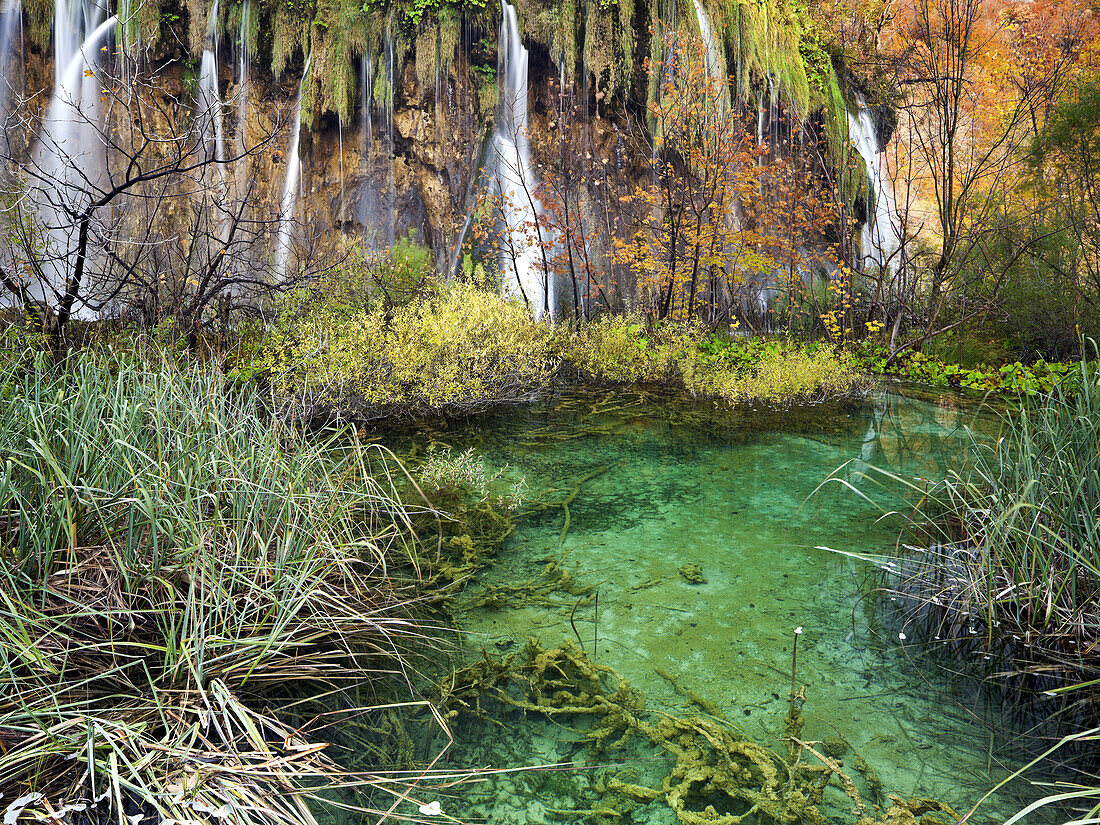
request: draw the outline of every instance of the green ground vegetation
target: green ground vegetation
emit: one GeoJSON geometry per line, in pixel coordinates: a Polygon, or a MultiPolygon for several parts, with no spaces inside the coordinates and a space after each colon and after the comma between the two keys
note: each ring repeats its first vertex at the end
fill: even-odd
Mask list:
{"type": "MultiPolygon", "coordinates": [[[[307,437],[278,419],[249,386],[228,385],[219,369],[152,352],[139,356],[102,350],[85,350],[59,366],[43,352],[7,352],[0,373],[0,677],[6,686],[0,704],[0,785],[8,821],[118,821],[123,813],[169,821],[213,821],[232,811],[233,821],[255,825],[315,825],[314,813],[333,801],[363,805],[359,792],[332,793],[360,782],[312,723],[317,701],[362,723],[373,739],[349,749],[369,752],[387,740],[366,723],[384,713],[385,697],[410,698],[400,674],[419,665],[442,640],[416,617],[422,548],[410,525],[417,511],[400,503],[379,450],[307,437]]],[[[362,787],[401,787],[379,776],[362,787]]]]}
{"type": "Polygon", "coordinates": [[[536,323],[523,306],[464,283],[431,288],[402,306],[390,308],[375,295],[323,289],[288,297],[273,324],[254,333],[237,360],[236,373],[263,379],[284,405],[304,418],[410,418],[443,413],[467,413],[533,398],[558,382],[579,381],[609,384],[663,384],[731,404],[787,403],[856,394],[870,386],[848,357],[830,346],[782,340],[768,341],[716,337],[693,325],[652,326],[632,316],[610,315],[577,327],[536,323]]]}

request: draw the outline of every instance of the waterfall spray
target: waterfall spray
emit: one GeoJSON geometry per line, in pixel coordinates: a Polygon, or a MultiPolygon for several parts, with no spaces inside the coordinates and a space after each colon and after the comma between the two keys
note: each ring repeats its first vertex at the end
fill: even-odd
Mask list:
{"type": "Polygon", "coordinates": [[[299,192],[301,165],[299,146],[301,127],[301,105],[304,88],[308,80],[312,55],[312,51],[307,58],[300,83],[293,122],[290,147],[286,157],[287,169],[284,187],[280,203],[279,218],[275,249],[276,270],[284,277],[288,274],[287,269],[290,257],[291,237],[299,192]]]}
{"type": "Polygon", "coordinates": [[[387,172],[386,225],[388,248],[392,248],[395,242],[396,230],[396,186],[394,170],[395,149],[394,142],[394,94],[395,72],[394,40],[392,33],[392,13],[387,22],[384,39],[384,54],[386,77],[386,99],[383,120],[386,132],[387,172]]]}
{"type": "Polygon", "coordinates": [[[545,237],[539,221],[540,204],[535,196],[536,182],[531,165],[527,132],[528,52],[522,45],[515,8],[501,0],[503,16],[500,31],[499,51],[501,102],[494,142],[497,184],[502,195],[507,248],[502,254],[503,290],[506,295],[523,295],[537,321],[547,312],[552,319],[557,302],[555,280],[547,270],[543,256],[545,237]]]}
{"type": "Polygon", "coordinates": [[[251,23],[250,0],[244,0],[241,13],[240,24],[238,54],[237,151],[242,158],[242,162],[247,150],[247,129],[249,86],[249,65],[250,61],[249,34],[251,23]]]}
{"type": "Polygon", "coordinates": [[[4,0],[0,9],[0,148],[6,148],[6,131],[11,110],[16,97],[15,81],[16,75],[12,68],[16,42],[19,38],[22,13],[20,0],[4,0]]]}
{"type": "Polygon", "coordinates": [[[214,0],[208,19],[205,44],[202,57],[198,87],[198,117],[202,125],[203,142],[206,156],[218,161],[219,172],[223,180],[225,175],[224,161],[226,157],[218,78],[218,69],[216,48],[217,44],[216,32],[218,8],[218,0],[214,0]]]}
{"type": "Polygon", "coordinates": [[[706,51],[706,63],[707,75],[709,79],[718,83],[720,106],[724,107],[726,81],[721,58],[718,52],[709,20],[700,0],[693,0],[700,32],[706,51]]]}

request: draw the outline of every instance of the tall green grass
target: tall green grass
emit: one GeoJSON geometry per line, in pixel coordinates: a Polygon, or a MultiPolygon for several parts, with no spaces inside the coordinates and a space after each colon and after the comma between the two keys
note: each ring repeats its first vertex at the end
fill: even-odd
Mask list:
{"type": "Polygon", "coordinates": [[[975,444],[971,466],[952,471],[929,498],[942,511],[936,519],[955,557],[955,568],[962,573],[961,585],[943,591],[942,599],[962,611],[979,616],[988,627],[1002,622],[1056,646],[1086,643],[1100,630],[1100,374],[1096,364],[1083,363],[1080,377],[1070,389],[1058,385],[1049,395],[1024,401],[1018,412],[1007,415],[1004,434],[994,445],[975,444]]]}
{"type": "MultiPolygon", "coordinates": [[[[901,545],[908,549],[900,558],[866,557],[884,567],[887,588],[928,607],[944,622],[943,635],[965,626],[967,633],[1026,633],[1030,644],[1060,653],[1084,651],[1100,629],[1100,362],[1081,361],[1080,373],[1067,378],[1047,395],[1022,398],[1019,407],[1005,413],[1000,437],[991,443],[970,435],[969,444],[940,481],[908,480],[887,471],[871,468],[891,489],[911,492],[917,505],[904,524],[901,545]]],[[[846,481],[842,467],[824,483],[842,483],[860,497],[868,497],[846,481]]]]}
{"type": "Polygon", "coordinates": [[[215,369],[89,352],[60,370],[40,354],[12,360],[0,369],[0,678],[0,807],[28,821],[53,813],[61,821],[120,822],[140,815],[164,820],[315,825],[313,811],[323,789],[345,784],[377,786],[404,799],[407,783],[392,777],[347,775],[308,734],[271,711],[276,699],[367,689],[372,681],[403,679],[439,642],[437,633],[418,624],[413,615],[418,554],[408,516],[376,457],[361,448],[315,442],[271,418],[254,392],[229,388],[215,369]]]}

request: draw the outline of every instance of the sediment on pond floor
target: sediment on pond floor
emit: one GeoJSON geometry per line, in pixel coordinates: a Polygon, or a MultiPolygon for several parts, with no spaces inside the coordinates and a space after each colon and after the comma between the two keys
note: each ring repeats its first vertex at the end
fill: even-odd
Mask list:
{"type": "MultiPolygon", "coordinates": [[[[588,763],[573,765],[586,781],[573,784],[560,780],[559,766],[532,771],[536,781],[547,782],[546,770],[555,770],[557,792],[546,812],[552,820],[604,823],[663,821],[653,809],[664,807],[683,825],[729,825],[775,823],[817,825],[840,821],[863,825],[948,825],[959,818],[949,807],[931,799],[903,799],[884,790],[874,769],[842,740],[803,741],[801,708],[807,697],[802,687],[790,694],[784,725],[786,751],[782,754],[748,738],[720,714],[700,712],[680,716],[648,709],[645,696],[612,668],[592,662],[586,652],[571,641],[547,650],[533,638],[523,650],[498,659],[487,656],[451,673],[438,684],[436,700],[456,727],[476,719],[503,730],[544,722],[585,750],[588,763]]],[[[707,706],[702,698],[691,698],[692,704],[707,706]]]]}

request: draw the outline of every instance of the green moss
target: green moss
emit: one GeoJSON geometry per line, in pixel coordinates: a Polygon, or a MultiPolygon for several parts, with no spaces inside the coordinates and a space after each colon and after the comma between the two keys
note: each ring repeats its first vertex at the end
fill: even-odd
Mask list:
{"type": "Polygon", "coordinates": [[[49,48],[55,4],[49,0],[24,0],[22,5],[27,32],[32,42],[44,51],[49,48]]]}
{"type": "Polygon", "coordinates": [[[848,124],[848,107],[840,85],[839,79],[830,61],[823,77],[821,112],[830,163],[833,167],[847,206],[850,210],[857,200],[866,200],[869,190],[869,180],[865,163],[853,149],[848,124]]]}
{"type": "MultiPolygon", "coordinates": [[[[717,0],[713,6],[712,27],[719,33],[729,72],[734,77],[734,90],[743,101],[768,94],[770,77],[777,82],[784,100],[802,117],[806,117],[813,108],[811,85],[803,52],[805,29],[801,13],[783,0],[762,0],[756,3],[745,0],[717,0]]],[[[694,12],[689,2],[687,11],[694,19],[694,12]]]]}
{"type": "Polygon", "coordinates": [[[393,91],[386,62],[386,54],[379,52],[373,74],[374,84],[370,93],[375,106],[384,108],[388,105],[393,91]]]}
{"type": "Polygon", "coordinates": [[[586,0],[585,11],[584,38],[582,52],[584,67],[592,76],[596,91],[603,90],[607,95],[615,90],[618,77],[618,50],[614,35],[614,17],[601,7],[599,0],[586,0]]]}
{"type": "Polygon", "coordinates": [[[271,66],[274,73],[277,77],[282,75],[292,58],[297,54],[305,55],[308,49],[309,37],[309,26],[292,9],[280,4],[276,9],[273,20],[271,66]]]}
{"type": "Polygon", "coordinates": [[[428,91],[434,88],[435,78],[439,63],[439,30],[435,25],[427,24],[422,27],[415,40],[414,66],[422,100],[428,91]]]}

